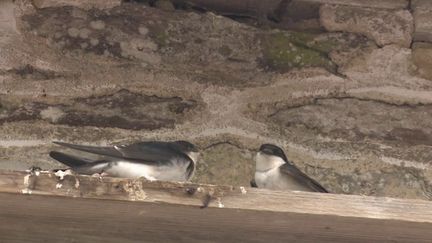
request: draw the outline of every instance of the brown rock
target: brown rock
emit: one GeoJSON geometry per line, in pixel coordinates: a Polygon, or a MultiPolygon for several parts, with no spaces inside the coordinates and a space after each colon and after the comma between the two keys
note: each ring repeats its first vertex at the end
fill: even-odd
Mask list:
{"type": "Polygon", "coordinates": [[[432,42],[432,1],[426,0],[413,0],[412,2],[412,6],[415,24],[414,40],[417,41],[423,41],[432,42]]]}
{"type": "Polygon", "coordinates": [[[405,47],[409,47],[412,39],[413,27],[413,18],[411,14],[408,10],[383,10],[347,6],[327,5],[323,5],[320,10],[320,20],[322,25],[329,31],[343,31],[362,34],[373,40],[380,46],[391,44],[397,44],[405,47]]]}
{"type": "Polygon", "coordinates": [[[411,0],[411,8],[415,10],[415,9],[424,8],[430,8],[428,9],[432,8],[432,1],[428,0],[411,0]]]}
{"type": "Polygon", "coordinates": [[[428,43],[414,43],[413,48],[413,61],[416,66],[417,66],[418,70],[417,70],[421,77],[425,78],[426,79],[432,80],[432,44],[428,43]]]}
{"type": "Polygon", "coordinates": [[[11,31],[15,32],[16,30],[16,23],[14,15],[14,6],[15,8],[13,1],[6,0],[8,1],[1,1],[0,4],[0,30],[1,32],[6,31],[11,31]]]}
{"type": "Polygon", "coordinates": [[[410,73],[413,69],[411,49],[405,48],[395,45],[388,45],[384,47],[376,49],[371,49],[354,59],[350,62],[339,69],[340,72],[354,80],[364,83],[373,84],[378,80],[379,80],[380,85],[402,86],[419,89],[428,82],[425,80],[412,76],[410,73]]]}
{"type": "Polygon", "coordinates": [[[167,11],[174,11],[175,9],[175,8],[172,2],[168,0],[159,0],[155,2],[154,6],[160,9],[167,11]]]}
{"type": "Polygon", "coordinates": [[[120,5],[122,1],[120,0],[88,0],[90,1],[82,0],[33,0],[33,5],[38,8],[56,7],[65,6],[73,6],[85,9],[97,8],[100,9],[109,9],[120,5]]]}
{"type": "Polygon", "coordinates": [[[376,1],[378,0],[309,0],[307,1],[311,3],[332,4],[343,5],[352,6],[365,7],[379,9],[400,9],[407,8],[408,6],[408,0],[382,0],[376,1]]]}

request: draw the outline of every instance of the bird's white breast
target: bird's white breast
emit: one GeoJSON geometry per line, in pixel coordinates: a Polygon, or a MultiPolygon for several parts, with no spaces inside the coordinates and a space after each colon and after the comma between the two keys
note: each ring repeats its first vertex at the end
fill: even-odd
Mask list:
{"type": "Polygon", "coordinates": [[[126,161],[118,161],[112,163],[110,167],[105,171],[110,175],[118,177],[135,178],[144,177],[149,180],[155,180],[178,181],[187,181],[187,163],[176,163],[176,161],[171,165],[162,166],[158,166],[145,164],[126,161]]]}
{"type": "Polygon", "coordinates": [[[314,191],[306,185],[298,181],[294,178],[286,174],[281,173],[279,167],[265,172],[255,172],[255,181],[259,189],[260,188],[264,188],[274,190],[282,190],[305,191],[314,191]]]}
{"type": "Polygon", "coordinates": [[[272,169],[277,168],[286,163],[283,159],[277,156],[270,155],[259,152],[258,152],[255,159],[256,161],[256,171],[264,172],[272,169]]]}
{"type": "Polygon", "coordinates": [[[279,187],[281,177],[279,167],[285,163],[283,159],[277,156],[269,155],[264,153],[258,152],[255,159],[256,160],[256,164],[255,181],[258,187],[261,188],[277,189],[278,185],[279,187]]]}
{"type": "Polygon", "coordinates": [[[308,191],[312,191],[311,189],[294,178],[287,174],[282,173],[279,167],[286,163],[283,159],[277,156],[269,155],[258,152],[256,158],[256,163],[255,182],[259,188],[263,188],[275,190],[291,190],[308,191]]]}
{"type": "Polygon", "coordinates": [[[279,167],[263,172],[257,171],[255,173],[255,181],[258,187],[259,188],[278,189],[279,186],[281,181],[279,167]]]}
{"type": "Polygon", "coordinates": [[[108,174],[113,176],[120,177],[133,178],[144,177],[148,179],[154,179],[154,170],[153,166],[145,165],[147,164],[134,163],[126,161],[119,161],[117,162],[113,162],[110,167],[106,171],[108,174]]]}

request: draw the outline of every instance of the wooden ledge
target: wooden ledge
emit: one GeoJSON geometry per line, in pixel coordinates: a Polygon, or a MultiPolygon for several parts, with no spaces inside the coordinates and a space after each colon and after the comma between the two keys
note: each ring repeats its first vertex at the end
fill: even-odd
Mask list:
{"type": "Polygon", "coordinates": [[[203,241],[212,239],[261,242],[268,241],[273,242],[291,240],[298,242],[343,242],[395,240],[397,242],[429,242],[432,238],[432,202],[428,201],[317,193],[272,191],[246,187],[219,186],[188,183],[178,183],[117,178],[54,174],[49,172],[32,173],[7,171],[0,171],[0,221],[14,223],[0,224],[0,241],[7,239],[14,239],[18,241],[32,240],[29,234],[45,240],[58,240],[60,236],[53,227],[58,228],[65,239],[78,241],[95,240],[114,241],[118,240],[179,241],[203,241]],[[115,225],[118,235],[113,236],[113,231],[109,228],[111,224],[115,225]],[[208,208],[200,208],[208,202],[208,208]],[[40,232],[52,232],[45,235],[40,232]],[[123,224],[112,223],[117,221],[123,224]]]}

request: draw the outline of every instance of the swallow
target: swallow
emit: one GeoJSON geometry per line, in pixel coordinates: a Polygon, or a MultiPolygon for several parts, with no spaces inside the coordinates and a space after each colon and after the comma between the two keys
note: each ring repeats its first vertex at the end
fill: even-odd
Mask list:
{"type": "Polygon", "coordinates": [[[301,171],[293,164],[289,162],[284,152],[280,147],[270,144],[262,144],[255,157],[256,169],[254,180],[251,181],[251,185],[254,186],[253,183],[259,188],[265,188],[275,190],[290,190],[303,191],[329,193],[328,191],[316,181],[309,177],[301,171]]]}
{"type": "Polygon", "coordinates": [[[53,143],[72,149],[89,153],[95,155],[99,155],[100,159],[89,159],[55,151],[50,152],[50,157],[69,167],[76,173],[88,175],[99,174],[103,173],[113,177],[132,178],[136,178],[143,177],[149,180],[180,181],[186,181],[190,180],[194,173],[199,155],[198,148],[192,143],[185,141],[164,142],[158,141],[148,141],[146,142],[140,142],[128,145],[122,145],[107,147],[103,147],[78,145],[60,142],[53,142],[53,143]]]}

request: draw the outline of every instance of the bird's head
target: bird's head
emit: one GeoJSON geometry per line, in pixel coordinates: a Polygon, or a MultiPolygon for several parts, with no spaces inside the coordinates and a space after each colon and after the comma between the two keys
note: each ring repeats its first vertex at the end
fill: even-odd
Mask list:
{"type": "Polygon", "coordinates": [[[198,160],[199,156],[199,150],[197,146],[187,141],[181,140],[177,141],[176,141],[173,143],[176,149],[181,152],[185,154],[192,159],[195,164],[198,160]]]}
{"type": "Polygon", "coordinates": [[[286,156],[282,149],[279,147],[275,145],[271,144],[263,144],[259,149],[256,156],[255,161],[256,159],[256,170],[259,171],[266,171],[280,166],[288,161],[286,156]]]}

